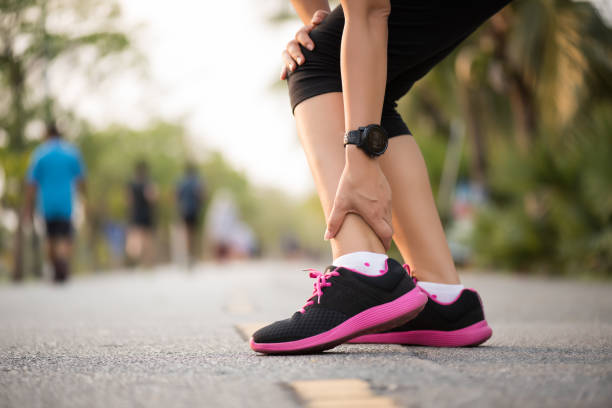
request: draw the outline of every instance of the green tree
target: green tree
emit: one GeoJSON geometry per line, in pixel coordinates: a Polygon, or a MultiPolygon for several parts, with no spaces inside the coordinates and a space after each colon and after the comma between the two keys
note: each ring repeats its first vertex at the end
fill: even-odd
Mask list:
{"type": "Polygon", "coordinates": [[[612,117],[612,29],[590,2],[567,0],[524,0],[514,2],[467,39],[460,47],[421,81],[400,105],[424,152],[435,186],[451,124],[458,117],[464,121],[468,141],[464,159],[470,164],[459,175],[485,185],[489,195],[490,204],[478,214],[474,242],[478,262],[488,265],[524,269],[537,269],[555,272],[569,271],[608,277],[612,257],[609,238],[611,222],[608,160],[604,159],[612,145],[608,117],[612,117]]]}

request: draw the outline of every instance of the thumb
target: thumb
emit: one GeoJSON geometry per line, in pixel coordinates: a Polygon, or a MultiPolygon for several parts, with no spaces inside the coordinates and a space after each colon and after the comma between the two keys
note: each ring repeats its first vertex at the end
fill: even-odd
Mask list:
{"type": "Polygon", "coordinates": [[[325,233],[324,239],[328,240],[335,237],[342,225],[347,212],[345,209],[335,203],[332,209],[329,217],[327,223],[327,229],[325,233]]]}

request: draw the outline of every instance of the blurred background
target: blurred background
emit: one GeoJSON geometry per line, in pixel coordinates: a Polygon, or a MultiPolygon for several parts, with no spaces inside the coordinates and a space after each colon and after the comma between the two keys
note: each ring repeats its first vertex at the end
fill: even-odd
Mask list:
{"type": "MultiPolygon", "coordinates": [[[[37,279],[45,274],[44,226],[39,219],[30,226],[24,212],[26,174],[33,150],[42,143],[47,123],[55,122],[62,135],[79,149],[86,169],[87,195],[75,205],[74,274],[90,274],[132,267],[252,258],[307,258],[325,263],[330,259],[324,236],[325,222],[295,130],[285,84],[278,80],[281,51],[300,25],[288,2],[277,0],[214,2],[118,0],[7,0],[0,2],[0,281],[37,279]],[[197,180],[197,215],[191,229],[185,227],[182,213],[189,176],[197,180]],[[144,233],[134,226],[136,184],[144,186],[147,208],[153,221],[144,233]]],[[[460,265],[497,271],[612,278],[612,8],[609,1],[517,0],[486,24],[420,82],[400,104],[400,110],[423,151],[437,202],[455,259],[460,265]]]]}

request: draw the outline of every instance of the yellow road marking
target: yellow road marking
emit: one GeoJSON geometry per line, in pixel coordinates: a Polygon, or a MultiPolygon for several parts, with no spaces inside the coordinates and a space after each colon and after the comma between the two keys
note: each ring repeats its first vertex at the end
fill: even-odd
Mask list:
{"type": "Polygon", "coordinates": [[[356,399],[335,400],[319,401],[314,401],[307,404],[307,408],[396,408],[394,401],[387,397],[368,397],[370,398],[356,399]]]}
{"type": "Polygon", "coordinates": [[[327,380],[296,381],[289,384],[302,402],[309,408],[391,408],[396,406],[392,399],[385,397],[375,395],[367,382],[360,379],[331,379],[327,380]]]}
{"type": "Polygon", "coordinates": [[[236,329],[244,340],[247,341],[250,339],[253,333],[262,327],[266,326],[269,323],[262,323],[256,322],[254,323],[250,323],[236,324],[235,327],[236,329]]]}

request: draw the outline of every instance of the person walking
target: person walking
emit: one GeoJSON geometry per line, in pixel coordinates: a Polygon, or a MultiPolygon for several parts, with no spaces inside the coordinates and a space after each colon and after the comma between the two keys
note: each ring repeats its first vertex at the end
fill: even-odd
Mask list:
{"type": "Polygon", "coordinates": [[[25,204],[27,219],[33,222],[35,203],[38,202],[38,208],[45,222],[47,241],[47,255],[53,269],[53,281],[57,283],[65,282],[70,277],[70,261],[72,254],[72,247],[74,230],[72,222],[73,204],[75,197],[75,186],[79,189],[84,199],[86,194],[85,167],[78,149],[72,144],[63,139],[55,124],[51,124],[47,127],[46,140],[33,151],[27,175],[27,187],[25,204]]]}
{"type": "Polygon", "coordinates": [[[253,350],[264,353],[299,353],[325,350],[347,341],[452,346],[478,345],[493,334],[485,319],[481,301],[477,293],[462,286],[456,270],[435,205],[424,160],[418,146],[396,109],[398,99],[410,91],[411,87],[484,22],[511,0],[472,0],[465,2],[414,0],[343,0],[332,12],[326,0],[292,0],[293,4],[304,25],[282,53],[284,65],[280,77],[288,80],[290,98],[300,140],[305,152],[327,220],[325,238],[330,240],[333,257],[332,265],[325,272],[311,271],[315,289],[305,306],[288,319],[276,322],[255,332],[250,343],[253,350]],[[393,238],[406,262],[405,268],[385,254],[393,238]]]}
{"type": "Polygon", "coordinates": [[[128,183],[127,190],[130,205],[129,214],[129,227],[126,242],[126,252],[130,262],[151,266],[154,258],[155,205],[158,195],[157,188],[150,178],[149,167],[146,161],[142,160],[136,163],[132,180],[128,183]]]}
{"type": "Polygon", "coordinates": [[[185,168],[184,175],[178,183],[176,190],[176,198],[181,219],[182,219],[186,238],[188,263],[190,265],[197,256],[198,230],[203,204],[206,197],[206,188],[204,182],[198,173],[197,167],[192,164],[188,164],[185,168]]]}

